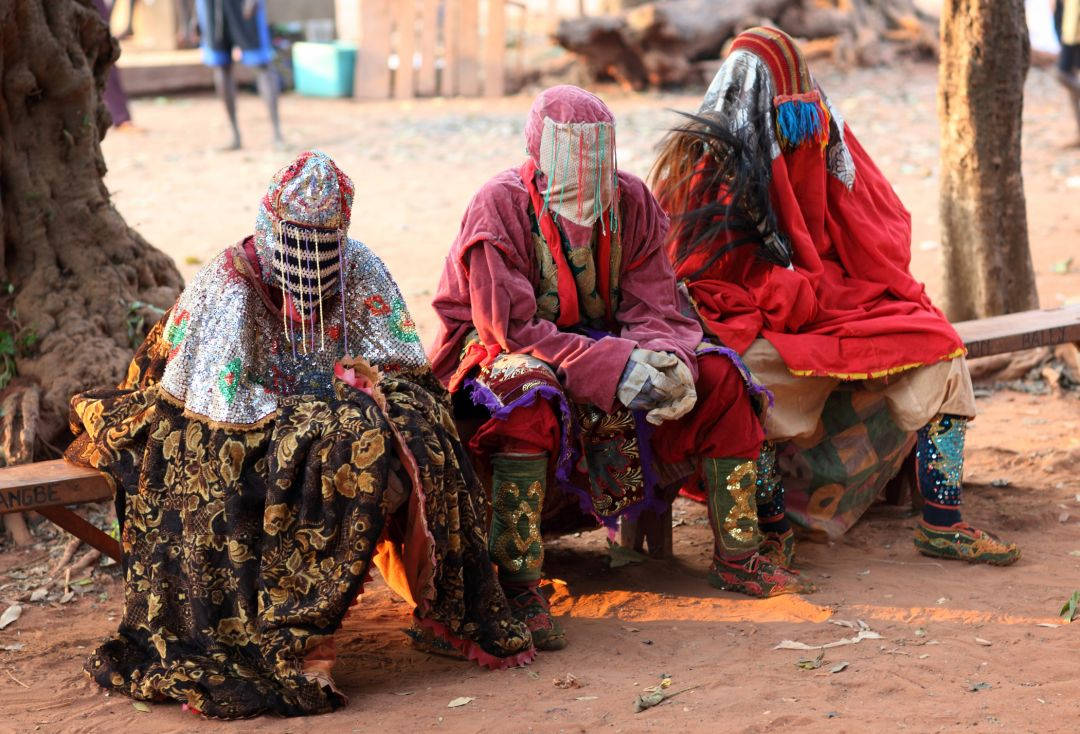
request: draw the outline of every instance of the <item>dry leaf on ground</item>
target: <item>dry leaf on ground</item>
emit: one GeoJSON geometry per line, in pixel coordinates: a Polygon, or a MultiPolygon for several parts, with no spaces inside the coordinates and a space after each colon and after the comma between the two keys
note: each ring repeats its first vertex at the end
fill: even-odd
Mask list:
{"type": "Polygon", "coordinates": [[[20,604],[12,604],[0,616],[0,629],[4,629],[17,620],[21,616],[23,609],[20,604]]]}

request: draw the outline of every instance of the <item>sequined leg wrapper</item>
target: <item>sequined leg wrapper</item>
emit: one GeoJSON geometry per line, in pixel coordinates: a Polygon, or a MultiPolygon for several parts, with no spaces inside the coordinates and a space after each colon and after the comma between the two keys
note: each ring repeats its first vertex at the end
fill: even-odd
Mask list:
{"type": "Polygon", "coordinates": [[[510,455],[502,454],[493,457],[492,505],[493,509],[491,531],[489,539],[489,552],[499,571],[500,580],[505,583],[520,584],[540,581],[543,556],[543,547],[540,532],[540,517],[546,487],[547,455],[510,455]]]}
{"type": "Polygon", "coordinates": [[[566,636],[559,624],[551,615],[548,601],[539,588],[544,554],[540,526],[540,521],[547,481],[548,455],[543,454],[499,454],[493,457],[492,496],[493,513],[489,543],[490,556],[498,568],[500,581],[506,593],[514,617],[526,624],[532,634],[534,645],[541,650],[558,650],[566,646],[566,636]]]}
{"type": "Polygon", "coordinates": [[[707,489],[709,518],[714,535],[714,553],[708,576],[709,583],[717,588],[759,597],[767,597],[787,593],[809,592],[814,590],[812,585],[801,580],[798,575],[758,552],[763,539],[759,530],[756,502],[758,492],[756,462],[751,460],[705,458],[703,462],[703,472],[707,489]]]}
{"type": "Polygon", "coordinates": [[[756,488],[756,477],[755,462],[746,460],[706,458],[703,466],[708,496],[708,510],[718,555],[740,557],[756,551],[761,541],[755,504],[756,488]]]}
{"type": "Polygon", "coordinates": [[[916,466],[918,486],[924,499],[923,518],[915,530],[914,545],[919,552],[934,557],[997,565],[1008,565],[1019,559],[1021,552],[1015,544],[1004,541],[992,534],[974,527],[962,521],[959,509],[962,497],[963,458],[967,420],[960,416],[940,415],[918,431],[916,446],[916,466]]]}
{"type": "Polygon", "coordinates": [[[759,527],[763,535],[761,553],[778,566],[790,567],[793,560],[795,547],[794,534],[787,519],[784,500],[784,488],[776,465],[776,449],[774,443],[766,441],[763,445],[756,466],[756,498],[759,527]]]}
{"type": "Polygon", "coordinates": [[[916,445],[916,462],[917,480],[924,502],[923,519],[933,526],[948,526],[961,521],[960,508],[962,496],[963,457],[967,422],[963,417],[940,415],[918,431],[916,445]]]}

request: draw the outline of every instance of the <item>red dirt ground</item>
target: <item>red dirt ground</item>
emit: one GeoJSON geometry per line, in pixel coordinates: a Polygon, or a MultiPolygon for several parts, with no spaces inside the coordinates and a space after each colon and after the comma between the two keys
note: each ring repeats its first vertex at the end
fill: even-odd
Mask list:
{"type": "MultiPolygon", "coordinates": [[[[922,558],[911,547],[912,517],[899,508],[876,508],[837,544],[800,544],[797,565],[820,589],[812,596],[754,600],[712,590],[704,581],[710,540],[702,507],[678,500],[675,558],[609,569],[603,530],[550,542],[547,566],[556,610],[569,634],[570,648],[542,655],[530,667],[495,673],[413,651],[401,633],[410,613],[381,582],[372,583],[342,636],[337,678],[351,700],[346,709],[318,719],[206,722],[165,704],[140,713],[127,698],[104,695],[80,670],[85,656],[117,623],[123,588],[107,568],[95,571],[89,590],[70,603],[24,603],[23,616],[0,633],[0,731],[299,732],[317,727],[332,731],[763,731],[784,728],[805,731],[1073,731],[1080,709],[1076,632],[1055,614],[1080,581],[1080,402],[1076,393],[1043,397],[1006,391],[978,399],[982,414],[969,433],[966,517],[1019,541],[1025,557],[1011,568],[974,567],[922,558]],[[806,671],[795,664],[812,653],[773,649],[784,638],[817,644],[852,636],[854,631],[828,622],[862,620],[882,637],[826,651],[822,667],[806,671]],[[644,713],[634,713],[634,698],[667,673],[679,695],[644,713]],[[574,675],[581,687],[558,688],[553,680],[574,675]],[[475,700],[454,709],[446,704],[463,695],[475,700]]],[[[289,139],[328,150],[358,184],[352,234],[368,242],[398,275],[426,339],[432,337],[431,293],[468,196],[487,176],[520,158],[520,124],[530,99],[369,104],[285,98],[282,105],[289,139]]],[[[269,135],[255,98],[242,98],[241,118],[251,152],[220,154],[207,149],[227,136],[216,101],[201,98],[135,102],[134,114],[144,133],[111,134],[104,144],[111,188],[127,221],[175,257],[188,277],[209,256],[247,233],[265,183],[288,156],[258,148],[269,135]]],[[[941,290],[937,248],[935,70],[927,65],[823,75],[823,84],[914,214],[913,268],[935,295],[941,290]]],[[[1058,91],[1044,73],[1033,69],[1027,91],[1025,166],[1032,246],[1043,307],[1080,300],[1080,273],[1052,273],[1052,265],[1078,254],[1080,153],[1057,147],[1073,134],[1058,91]]],[[[693,109],[698,96],[612,96],[620,124],[620,163],[642,173],[651,160],[651,147],[671,119],[664,108],[693,109]]],[[[0,603],[5,607],[20,594],[20,574],[48,562],[56,544],[0,553],[0,603]]]]}

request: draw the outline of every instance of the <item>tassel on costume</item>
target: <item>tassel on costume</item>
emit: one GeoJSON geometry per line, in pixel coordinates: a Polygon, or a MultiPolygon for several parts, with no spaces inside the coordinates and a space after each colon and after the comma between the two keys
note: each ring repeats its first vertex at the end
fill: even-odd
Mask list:
{"type": "Polygon", "coordinates": [[[823,150],[828,141],[829,114],[817,90],[806,94],[778,96],[773,99],[776,110],[776,124],[778,140],[785,150],[792,150],[806,143],[817,143],[823,150]]]}

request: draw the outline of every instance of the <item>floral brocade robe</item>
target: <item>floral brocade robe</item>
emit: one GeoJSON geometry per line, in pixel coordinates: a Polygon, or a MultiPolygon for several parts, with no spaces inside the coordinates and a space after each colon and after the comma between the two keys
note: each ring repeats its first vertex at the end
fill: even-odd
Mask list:
{"type": "Polygon", "coordinates": [[[359,362],[370,384],[360,390],[327,374],[328,396],[277,394],[274,412],[248,425],[209,420],[194,413],[163,387],[162,376],[177,347],[172,310],[149,332],[120,388],[88,391],[72,399],[72,427],[78,438],[67,451],[68,459],[103,470],[114,482],[124,558],[125,608],[119,631],[96,650],[85,665],[98,684],[142,700],[174,699],[213,717],[234,718],[269,712],[287,715],[323,713],[343,705],[345,698],[323,679],[304,673],[304,658],[333,635],[365,582],[375,557],[396,559],[420,624],[469,657],[490,664],[525,662],[533,656],[528,630],[512,620],[486,551],[486,501],[454,430],[445,392],[426,367],[382,374],[359,362]]]}

